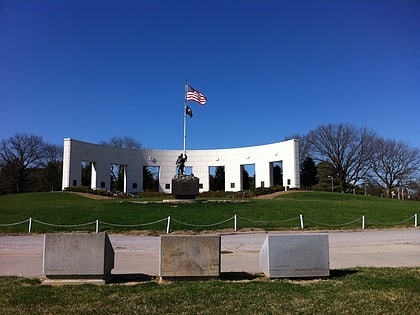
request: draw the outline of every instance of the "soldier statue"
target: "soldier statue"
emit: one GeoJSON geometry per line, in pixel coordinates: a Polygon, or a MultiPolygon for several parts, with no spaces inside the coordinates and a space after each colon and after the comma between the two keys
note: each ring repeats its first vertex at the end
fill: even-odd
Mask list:
{"type": "Polygon", "coordinates": [[[183,153],[181,153],[178,157],[176,163],[178,171],[177,170],[177,175],[180,176],[184,175],[185,165],[186,160],[187,162],[187,155],[183,153]]]}

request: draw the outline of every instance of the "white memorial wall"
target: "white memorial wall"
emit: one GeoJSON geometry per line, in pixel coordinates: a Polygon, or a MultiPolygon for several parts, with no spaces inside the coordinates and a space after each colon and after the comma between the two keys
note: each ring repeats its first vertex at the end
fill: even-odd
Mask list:
{"type": "MultiPolygon", "coordinates": [[[[110,170],[112,164],[123,165],[125,169],[124,174],[124,192],[134,193],[143,191],[143,167],[159,167],[159,192],[171,193],[171,180],[176,174],[176,159],[183,150],[155,150],[118,148],[89,143],[65,137],[64,142],[62,189],[73,186],[81,186],[82,168],[82,162],[92,162],[91,189],[97,189],[110,190],[111,181],[110,170]]],[[[209,191],[209,176],[211,167],[223,166],[225,174],[225,191],[242,191],[242,166],[253,164],[255,168],[255,187],[269,187],[273,185],[273,163],[282,162],[283,184],[286,188],[300,188],[299,165],[299,141],[294,139],[286,141],[263,145],[238,148],[202,150],[188,150],[186,167],[192,167],[192,172],[200,181],[200,192],[209,191]]]]}

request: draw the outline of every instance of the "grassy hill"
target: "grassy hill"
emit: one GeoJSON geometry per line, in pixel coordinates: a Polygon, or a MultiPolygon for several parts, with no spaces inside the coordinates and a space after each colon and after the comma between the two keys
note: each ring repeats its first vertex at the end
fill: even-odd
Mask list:
{"type": "Polygon", "coordinates": [[[96,220],[99,220],[101,232],[105,230],[116,232],[136,230],[162,233],[166,231],[168,215],[171,217],[171,230],[189,230],[193,231],[212,230],[233,230],[235,214],[238,230],[260,229],[265,230],[287,230],[300,229],[299,215],[303,215],[304,229],[361,229],[361,217],[365,215],[365,228],[414,227],[414,214],[420,212],[420,202],[357,195],[322,192],[298,192],[281,195],[273,199],[263,200],[250,199],[244,202],[218,200],[185,204],[159,203],[155,201],[147,202],[147,199],[115,199],[95,200],[72,193],[52,192],[54,193],[35,193],[0,196],[0,233],[28,233],[29,218],[32,218],[32,232],[37,233],[56,231],[94,231],[96,220]]]}

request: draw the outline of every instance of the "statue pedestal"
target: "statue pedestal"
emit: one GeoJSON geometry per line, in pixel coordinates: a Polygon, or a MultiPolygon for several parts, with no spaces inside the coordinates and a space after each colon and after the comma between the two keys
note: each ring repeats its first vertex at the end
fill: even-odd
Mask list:
{"type": "Polygon", "coordinates": [[[189,175],[176,175],[172,180],[172,195],[177,199],[195,199],[199,192],[199,178],[189,175]]]}

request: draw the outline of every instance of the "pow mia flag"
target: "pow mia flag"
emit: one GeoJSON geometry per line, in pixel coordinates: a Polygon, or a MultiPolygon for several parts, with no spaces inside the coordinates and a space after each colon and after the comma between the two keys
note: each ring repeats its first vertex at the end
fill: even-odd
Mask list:
{"type": "Polygon", "coordinates": [[[191,119],[193,115],[192,110],[189,106],[186,106],[186,115],[188,115],[191,119]]]}

